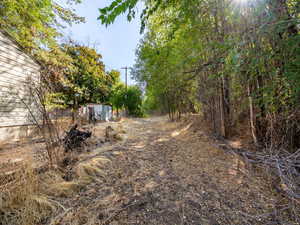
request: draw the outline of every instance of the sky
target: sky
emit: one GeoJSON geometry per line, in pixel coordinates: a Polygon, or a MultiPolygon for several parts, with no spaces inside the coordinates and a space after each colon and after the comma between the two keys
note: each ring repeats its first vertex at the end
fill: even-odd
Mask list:
{"type": "MultiPolygon", "coordinates": [[[[139,16],[130,22],[127,21],[126,14],[119,16],[113,24],[107,27],[100,22],[97,18],[99,15],[98,9],[109,5],[112,0],[83,0],[83,3],[73,6],[79,16],[85,17],[86,23],[72,25],[67,27],[63,32],[66,37],[70,37],[80,43],[88,44],[93,47],[96,47],[97,51],[102,55],[104,64],[105,64],[107,70],[115,69],[120,71],[122,80],[125,81],[125,70],[120,69],[126,66],[130,67],[134,65],[135,59],[135,50],[139,42],[142,37],[139,32],[140,30],[140,21],[139,16]]],[[[128,74],[128,84],[134,84],[134,82],[128,74]]],[[[140,13],[140,10],[141,6],[137,6],[140,13]]]]}

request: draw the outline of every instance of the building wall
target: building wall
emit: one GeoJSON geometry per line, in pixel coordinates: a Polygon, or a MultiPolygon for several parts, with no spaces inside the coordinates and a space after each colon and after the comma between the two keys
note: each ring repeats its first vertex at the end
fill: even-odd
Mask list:
{"type": "Polygon", "coordinates": [[[40,72],[40,65],[36,62],[31,57],[24,53],[17,43],[4,33],[0,31],[0,133],[0,142],[10,137],[18,137],[18,131],[22,131],[24,134],[24,127],[34,124],[31,112],[36,115],[37,111],[36,102],[33,97],[32,83],[36,84],[39,82],[40,72]]]}

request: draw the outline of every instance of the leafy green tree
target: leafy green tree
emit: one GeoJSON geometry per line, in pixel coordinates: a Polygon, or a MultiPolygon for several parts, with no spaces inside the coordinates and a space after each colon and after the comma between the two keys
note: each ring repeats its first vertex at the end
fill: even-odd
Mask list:
{"type": "Polygon", "coordinates": [[[63,49],[72,60],[72,62],[69,70],[65,71],[64,77],[61,81],[62,85],[59,91],[52,95],[53,99],[52,102],[60,102],[66,107],[71,107],[75,111],[81,106],[90,103],[107,103],[109,100],[110,93],[114,84],[118,78],[115,71],[112,71],[108,73],[105,72],[105,67],[102,61],[102,56],[93,49],[88,47],[74,44],[64,44],[63,49]]]}
{"type": "Polygon", "coordinates": [[[110,101],[110,102],[113,107],[113,109],[117,111],[117,117],[119,117],[119,111],[124,108],[125,104],[125,98],[126,88],[124,84],[120,82],[113,87],[113,88],[111,92],[110,101]]]}
{"type": "Polygon", "coordinates": [[[142,92],[138,86],[130,86],[126,88],[124,84],[122,83],[117,83],[112,90],[112,94],[110,100],[110,101],[112,105],[117,111],[117,116],[119,116],[119,110],[124,109],[128,112],[129,115],[134,116],[141,117],[144,115],[142,106],[143,102],[142,92]]]}
{"type": "Polygon", "coordinates": [[[129,115],[134,116],[142,117],[143,115],[142,106],[143,100],[142,96],[142,92],[138,86],[129,86],[126,91],[125,89],[124,96],[124,105],[127,110],[129,114],[129,115]]]}
{"type": "Polygon", "coordinates": [[[119,117],[119,112],[124,106],[124,94],[126,90],[125,86],[121,81],[120,76],[120,72],[116,70],[111,70],[113,71],[108,72],[108,74],[111,78],[112,82],[110,83],[112,84],[109,98],[109,102],[112,106],[114,108],[112,109],[117,111],[117,117],[119,117]]]}
{"type": "Polygon", "coordinates": [[[55,1],[51,0],[4,0],[0,2],[0,29],[4,29],[18,41],[25,51],[29,53],[39,60],[43,65],[43,76],[42,76],[45,86],[51,92],[55,91],[61,87],[60,80],[66,70],[69,70],[72,65],[72,59],[60,46],[59,38],[63,35],[59,31],[66,25],[84,22],[84,18],[76,15],[72,9],[72,4],[77,4],[81,2],[80,0],[73,0],[67,1],[67,7],[63,7],[55,1]]]}
{"type": "Polygon", "coordinates": [[[157,103],[156,108],[165,113],[168,113],[171,119],[175,119],[176,114],[179,117],[185,111],[185,107],[193,108],[194,100],[192,100],[196,90],[195,85],[195,81],[188,76],[184,75],[184,72],[189,70],[195,63],[199,56],[197,53],[198,47],[193,39],[190,35],[188,27],[184,26],[177,28],[177,33],[174,33],[174,27],[172,26],[173,18],[179,16],[176,10],[170,8],[168,13],[161,11],[152,16],[148,24],[148,31],[145,37],[139,46],[137,53],[137,60],[132,73],[136,80],[142,83],[146,83],[147,94],[153,102],[157,103]]]}
{"type": "MultiPolygon", "coordinates": [[[[147,26],[146,34],[141,42],[137,52],[137,59],[133,75],[136,80],[146,85],[146,94],[172,117],[174,113],[193,111],[199,103],[204,117],[210,122],[213,131],[223,136],[230,136],[232,130],[239,126],[239,118],[243,115],[250,115],[243,118],[250,125],[249,129],[255,143],[264,142],[273,146],[277,145],[300,146],[299,138],[300,122],[298,115],[300,111],[299,100],[300,93],[299,88],[300,81],[299,46],[299,0],[285,0],[262,1],[252,0],[243,2],[224,0],[210,0],[206,1],[192,0],[172,0],[162,1],[146,0],[144,10],[141,14],[142,20],[142,29],[147,26]]],[[[116,0],[109,6],[100,10],[100,20],[107,25],[113,22],[116,17],[121,13],[127,12],[130,20],[135,14],[134,6],[138,1],[126,0],[116,0]]]]}
{"type": "MultiPolygon", "coordinates": [[[[77,16],[71,9],[65,8],[58,4],[54,1],[50,0],[5,0],[0,2],[0,24],[1,28],[6,30],[17,39],[26,50],[34,53],[37,51],[42,50],[41,47],[52,48],[58,45],[56,39],[60,34],[57,28],[63,27],[63,23],[69,23],[67,24],[82,22],[85,20],[81,17],[77,16]]],[[[72,0],[68,3],[80,3],[80,0],[72,0]]]]}
{"type": "Polygon", "coordinates": [[[120,71],[116,70],[113,69],[113,70],[107,72],[108,78],[109,76],[110,83],[110,87],[112,88],[116,85],[120,84],[121,82],[120,75],[120,71]]]}

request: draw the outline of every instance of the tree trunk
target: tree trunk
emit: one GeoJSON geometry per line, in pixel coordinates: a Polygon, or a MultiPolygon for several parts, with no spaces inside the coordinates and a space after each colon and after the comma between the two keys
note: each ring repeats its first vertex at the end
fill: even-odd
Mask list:
{"type": "Polygon", "coordinates": [[[229,81],[228,77],[223,75],[222,77],[222,81],[223,89],[222,87],[223,95],[223,109],[224,121],[225,133],[225,137],[227,137],[229,132],[230,126],[230,96],[229,85],[229,81]]]}
{"type": "Polygon", "coordinates": [[[253,140],[256,146],[258,143],[257,136],[256,125],[254,109],[253,103],[253,99],[251,95],[252,94],[251,91],[251,86],[249,80],[248,83],[247,88],[249,103],[250,120],[250,126],[253,140]]]}
{"type": "MultiPolygon", "coordinates": [[[[223,137],[227,137],[226,128],[225,116],[224,103],[224,99],[223,86],[224,85],[220,85],[219,92],[219,100],[220,116],[220,124],[221,134],[223,137]]],[[[220,83],[222,84],[222,82],[220,83]]]]}

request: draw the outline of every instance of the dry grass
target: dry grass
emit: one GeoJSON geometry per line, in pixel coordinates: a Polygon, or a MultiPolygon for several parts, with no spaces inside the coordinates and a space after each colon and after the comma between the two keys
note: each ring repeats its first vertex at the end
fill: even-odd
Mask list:
{"type": "Polygon", "coordinates": [[[287,215],[288,211],[283,208],[290,203],[277,195],[270,184],[272,177],[264,176],[264,172],[251,169],[243,160],[235,155],[228,154],[216,146],[214,141],[202,131],[198,129],[202,124],[193,124],[193,119],[187,119],[182,123],[171,123],[162,118],[151,118],[151,120],[134,120],[121,125],[117,124],[114,128],[118,133],[126,133],[125,142],[110,144],[110,148],[102,146],[100,151],[85,152],[78,156],[77,161],[69,164],[63,170],[58,168],[36,176],[33,170],[27,165],[17,177],[18,182],[25,184],[16,183],[13,190],[6,190],[6,194],[1,193],[2,204],[0,208],[0,225],[23,225],[46,224],[55,225],[70,224],[75,225],[116,224],[164,224],[168,225],[183,224],[195,225],[202,224],[224,224],[228,225],[239,224],[263,225],[270,224],[297,224],[287,215]],[[70,179],[66,179],[67,173],[71,174],[70,179]],[[124,126],[127,132],[122,132],[124,126]],[[272,215],[275,211],[279,215],[272,215]]]}
{"type": "Polygon", "coordinates": [[[77,181],[65,181],[63,178],[63,173],[56,171],[52,170],[43,175],[42,179],[43,181],[42,186],[43,184],[43,189],[47,196],[56,197],[62,197],[66,198],[71,197],[75,194],[79,192],[83,187],[83,184],[82,184],[77,181]]]}
{"type": "Polygon", "coordinates": [[[42,192],[40,188],[39,180],[33,169],[29,164],[25,164],[21,169],[14,174],[14,181],[8,186],[2,186],[1,194],[0,199],[0,225],[33,225],[38,223],[42,221],[49,216],[57,209],[57,205],[50,201],[42,192]]]}
{"type": "Polygon", "coordinates": [[[84,187],[83,184],[80,183],[75,181],[76,182],[70,181],[62,181],[62,182],[50,185],[49,192],[53,195],[51,196],[60,197],[66,197],[64,198],[70,197],[77,193],[84,187]]]}
{"type": "Polygon", "coordinates": [[[101,177],[105,175],[103,168],[110,160],[105,157],[101,157],[99,156],[80,163],[74,168],[76,179],[70,181],[66,181],[62,178],[64,174],[57,170],[50,170],[42,174],[37,174],[29,164],[23,165],[22,169],[16,172],[14,175],[13,181],[7,186],[0,186],[2,187],[0,195],[0,225],[35,225],[47,221],[50,216],[56,214],[62,209],[66,210],[62,204],[55,200],[57,198],[65,198],[65,199],[73,197],[85,188],[89,184],[92,182],[101,182],[101,177]]]}
{"type": "MultiPolygon", "coordinates": [[[[33,159],[32,149],[26,152],[26,159],[19,163],[17,168],[9,168],[16,171],[11,175],[0,179],[0,225],[31,225],[44,223],[48,223],[50,218],[67,210],[65,206],[64,200],[72,198],[84,191],[89,184],[102,182],[102,179],[106,174],[104,167],[112,162],[105,156],[89,157],[87,153],[73,155],[69,155],[70,161],[66,165],[58,164],[60,165],[39,174],[37,174],[36,166],[46,162],[45,157],[39,160],[33,159]],[[66,179],[66,175],[69,171],[72,174],[71,179],[66,179]],[[77,160],[80,156],[80,161],[77,160]]],[[[63,119],[53,121],[60,136],[64,136],[64,132],[70,125],[70,121],[63,119]]],[[[95,141],[104,137],[103,131],[105,127],[101,124],[94,127],[95,133],[95,141]]],[[[118,133],[126,133],[122,125],[115,123],[114,126],[118,133]]],[[[58,161],[65,157],[62,150],[58,149],[55,155],[58,161]]],[[[12,158],[17,156],[13,153],[17,149],[12,149],[6,154],[9,156],[13,154],[12,158]]],[[[24,145],[20,155],[24,156],[24,145]]]]}
{"type": "Polygon", "coordinates": [[[99,178],[103,177],[106,173],[103,169],[106,164],[111,162],[110,161],[110,160],[105,157],[101,156],[102,157],[96,157],[89,160],[85,162],[80,163],[75,169],[76,169],[76,173],[79,178],[77,179],[82,183],[88,183],[92,181],[99,181],[99,178]]]}

